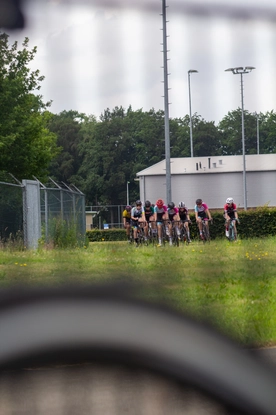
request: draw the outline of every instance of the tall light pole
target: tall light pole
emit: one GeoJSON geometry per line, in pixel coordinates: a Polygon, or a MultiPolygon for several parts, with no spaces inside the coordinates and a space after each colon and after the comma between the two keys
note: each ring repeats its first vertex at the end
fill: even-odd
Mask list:
{"type": "Polygon", "coordinates": [[[128,180],[127,182],[127,205],[129,205],[129,186],[130,182],[128,180]]]}
{"type": "Polygon", "coordinates": [[[251,66],[247,66],[245,67],[241,67],[229,68],[224,71],[231,71],[234,75],[236,74],[240,75],[241,85],[241,99],[242,121],[242,144],[243,166],[243,186],[244,206],[244,210],[247,210],[247,197],[246,176],[246,170],[245,149],[245,144],[244,123],[244,108],[243,87],[243,75],[248,73],[252,71],[252,70],[256,68],[251,66]]]}
{"type": "Polygon", "coordinates": [[[190,123],[190,141],[191,153],[191,157],[193,157],[193,141],[192,124],[192,117],[191,100],[191,95],[190,78],[190,74],[193,73],[198,73],[198,71],[196,70],[190,69],[188,72],[188,78],[189,96],[189,105],[190,123]]]}

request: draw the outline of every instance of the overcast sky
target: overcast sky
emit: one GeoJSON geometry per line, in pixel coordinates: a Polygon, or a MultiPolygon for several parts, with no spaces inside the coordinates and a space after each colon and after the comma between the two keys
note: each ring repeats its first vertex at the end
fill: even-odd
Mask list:
{"type": "MultiPolygon", "coordinates": [[[[113,109],[116,105],[126,108],[131,105],[134,110],[141,108],[146,111],[152,108],[156,110],[164,109],[163,77],[162,32],[161,0],[47,0],[29,0],[26,6],[27,25],[23,31],[10,31],[10,41],[17,40],[21,42],[25,36],[29,37],[31,46],[38,46],[38,52],[32,65],[33,69],[39,69],[45,77],[41,91],[45,101],[54,100],[50,110],[55,113],[70,109],[98,116],[107,108],[113,109]],[[113,8],[106,6],[112,4],[113,8]]],[[[263,0],[261,4],[253,0],[233,0],[226,10],[225,1],[203,1],[202,7],[197,9],[199,1],[167,0],[167,12],[168,56],[170,117],[183,117],[189,113],[188,70],[193,68],[199,72],[191,75],[192,112],[200,115],[207,121],[219,122],[228,112],[241,107],[240,77],[224,70],[230,67],[245,66],[257,67],[251,73],[244,75],[244,107],[251,112],[263,112],[275,110],[276,97],[276,0],[263,0]],[[252,19],[228,17],[237,10],[244,11],[244,5],[252,19]],[[192,14],[199,11],[204,12],[209,4],[217,6],[211,10],[216,14],[192,14]]]]}

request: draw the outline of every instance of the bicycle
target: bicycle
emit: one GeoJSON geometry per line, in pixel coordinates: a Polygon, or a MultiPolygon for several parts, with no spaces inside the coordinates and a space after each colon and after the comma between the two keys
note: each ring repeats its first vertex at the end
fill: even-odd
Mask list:
{"type": "Polygon", "coordinates": [[[186,222],[191,223],[191,221],[187,220],[183,220],[179,222],[182,224],[180,232],[180,240],[184,245],[184,243],[189,244],[190,242],[189,238],[188,237],[187,229],[185,225],[186,222]]]}
{"type": "Polygon", "coordinates": [[[137,233],[137,240],[138,238],[137,244],[140,245],[147,245],[148,243],[148,242],[145,236],[144,228],[145,222],[138,222],[137,233]]]}
{"type": "Polygon", "coordinates": [[[137,222],[137,241],[135,241],[134,236],[134,231],[133,227],[131,227],[130,238],[130,242],[131,244],[135,243],[136,245],[137,246],[145,244],[147,245],[147,239],[145,238],[144,227],[144,222],[137,222]]]}
{"type": "Polygon", "coordinates": [[[203,221],[202,219],[202,231],[203,239],[203,243],[208,242],[210,242],[210,234],[208,222],[211,222],[212,224],[212,220],[208,219],[204,219],[203,221]]]}
{"type": "Polygon", "coordinates": [[[206,414],[217,413],[221,414],[274,415],[276,404],[275,386],[276,374],[271,368],[251,353],[241,348],[212,328],[170,308],[137,298],[137,293],[129,294],[129,286],[120,284],[100,287],[63,287],[59,289],[14,289],[0,293],[0,414],[17,413],[24,408],[24,413],[30,415],[70,413],[85,414],[127,413],[132,415],[137,413],[184,414],[188,406],[189,413],[206,414]]]}
{"type": "Polygon", "coordinates": [[[179,246],[180,236],[177,231],[177,227],[179,227],[179,221],[173,221],[172,224],[171,234],[172,236],[172,242],[173,246],[179,246]]]}
{"type": "Polygon", "coordinates": [[[169,243],[169,237],[168,224],[168,220],[162,220],[161,229],[161,237],[162,245],[166,245],[166,243],[169,243]]]}
{"type": "Polygon", "coordinates": [[[237,239],[237,233],[236,222],[240,223],[239,222],[235,217],[235,219],[231,219],[229,225],[229,230],[228,228],[229,234],[228,239],[231,243],[231,241],[236,241],[237,239]]]}
{"type": "Polygon", "coordinates": [[[158,239],[156,223],[157,222],[151,221],[148,224],[148,240],[150,244],[157,245],[158,243],[158,239]],[[155,227],[153,229],[152,226],[153,222],[155,225],[155,227]]]}
{"type": "Polygon", "coordinates": [[[177,233],[175,227],[175,221],[171,221],[167,219],[163,221],[162,228],[162,238],[163,244],[169,243],[172,245],[174,245],[179,246],[179,242],[177,233]],[[171,226],[171,229],[168,228],[171,226]]]}

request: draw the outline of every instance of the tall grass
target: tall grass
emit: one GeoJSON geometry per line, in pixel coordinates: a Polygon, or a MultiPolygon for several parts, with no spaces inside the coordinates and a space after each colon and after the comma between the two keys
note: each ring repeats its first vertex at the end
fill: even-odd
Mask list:
{"type": "Polygon", "coordinates": [[[204,245],[196,241],[189,246],[171,247],[155,247],[149,246],[136,249],[125,242],[113,242],[91,243],[84,248],[29,251],[14,251],[7,249],[0,250],[0,287],[9,287],[15,284],[36,285],[59,285],[70,282],[86,283],[124,279],[142,283],[144,296],[151,301],[164,300],[179,309],[188,311],[197,317],[207,319],[229,335],[246,345],[276,345],[276,237],[272,238],[244,240],[230,244],[225,240],[216,240],[204,245]]]}
{"type": "Polygon", "coordinates": [[[40,246],[43,247],[65,248],[74,248],[79,247],[84,245],[84,236],[78,232],[78,227],[76,222],[73,217],[69,220],[65,220],[60,217],[54,217],[49,220],[48,234],[46,238],[46,233],[45,224],[42,228],[42,236],[39,242],[40,246]]]}

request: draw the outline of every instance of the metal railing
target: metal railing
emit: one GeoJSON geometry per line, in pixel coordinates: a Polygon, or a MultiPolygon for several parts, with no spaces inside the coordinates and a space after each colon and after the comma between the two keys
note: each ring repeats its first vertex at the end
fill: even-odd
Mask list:
{"type": "Polygon", "coordinates": [[[123,219],[122,215],[124,208],[125,210],[125,205],[110,205],[100,206],[95,205],[95,206],[85,206],[86,224],[86,230],[96,229],[123,228],[123,219]]]}

